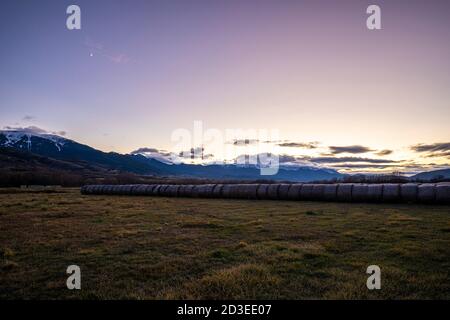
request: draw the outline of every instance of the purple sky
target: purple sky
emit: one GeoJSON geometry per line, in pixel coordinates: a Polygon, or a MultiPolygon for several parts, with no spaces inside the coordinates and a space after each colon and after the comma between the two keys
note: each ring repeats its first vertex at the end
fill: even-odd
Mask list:
{"type": "MultiPolygon", "coordinates": [[[[410,147],[419,144],[431,145],[448,142],[450,135],[450,1],[419,1],[409,0],[381,1],[348,0],[332,1],[319,0],[309,1],[219,0],[141,1],[133,0],[57,1],[5,0],[0,11],[0,126],[22,127],[33,125],[52,131],[66,131],[68,137],[106,151],[130,152],[141,147],[152,147],[169,150],[173,148],[171,134],[178,128],[192,129],[195,120],[201,120],[207,128],[276,129],[284,140],[303,143],[320,142],[317,148],[285,148],[280,152],[297,156],[326,156],[332,146],[366,146],[368,151],[355,154],[361,157],[379,158],[401,161],[399,168],[420,165],[425,168],[449,165],[448,153],[430,154],[410,147]],[[66,30],[66,7],[71,4],[80,5],[82,12],[82,29],[77,31],[66,30]],[[366,28],[366,9],[369,4],[378,4],[382,11],[382,30],[371,31],[366,28]],[[375,154],[385,149],[394,151],[386,155],[375,154]]],[[[209,153],[218,154],[212,147],[209,153]]]]}

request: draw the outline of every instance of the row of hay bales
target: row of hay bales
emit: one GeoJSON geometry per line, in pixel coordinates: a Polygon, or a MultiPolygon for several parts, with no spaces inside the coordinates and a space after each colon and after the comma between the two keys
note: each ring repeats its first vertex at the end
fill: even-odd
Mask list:
{"type": "Polygon", "coordinates": [[[411,202],[434,203],[450,203],[450,183],[424,184],[411,183],[403,184],[344,184],[215,184],[193,185],[90,185],[82,187],[81,192],[87,195],[124,195],[182,197],[239,199],[302,200],[329,201],[354,202],[411,202]]]}

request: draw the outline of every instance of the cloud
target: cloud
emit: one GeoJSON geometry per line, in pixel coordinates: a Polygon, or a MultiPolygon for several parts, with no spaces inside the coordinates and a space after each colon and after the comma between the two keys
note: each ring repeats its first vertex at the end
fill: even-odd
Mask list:
{"type": "Polygon", "coordinates": [[[283,147],[293,147],[298,148],[313,149],[317,148],[317,146],[318,142],[310,142],[306,143],[296,142],[282,142],[284,143],[279,143],[278,146],[283,147]]]}
{"type": "Polygon", "coordinates": [[[251,145],[259,143],[259,140],[257,139],[236,139],[231,143],[237,146],[240,146],[251,145]]]}
{"type": "Polygon", "coordinates": [[[36,119],[36,117],[31,115],[26,115],[21,119],[24,121],[31,121],[36,119]]]}
{"type": "Polygon", "coordinates": [[[393,153],[393,150],[385,149],[386,150],[381,150],[375,153],[377,155],[382,156],[389,155],[393,153]]]}
{"type": "Polygon", "coordinates": [[[315,157],[311,158],[308,158],[310,162],[327,164],[336,163],[344,163],[349,162],[356,163],[354,162],[363,163],[379,163],[377,164],[386,163],[396,163],[397,161],[385,159],[364,158],[360,157],[315,157]]]}
{"type": "Polygon", "coordinates": [[[49,134],[63,136],[67,135],[66,131],[50,131],[40,128],[36,126],[20,127],[21,126],[15,127],[9,126],[5,126],[4,128],[5,130],[16,131],[20,131],[26,133],[40,135],[45,134],[49,134]]]}
{"type": "Polygon", "coordinates": [[[426,153],[426,157],[450,157],[450,142],[445,143],[423,144],[419,144],[412,146],[411,147],[411,151],[412,150],[419,153],[426,153]]]}
{"type": "Polygon", "coordinates": [[[159,150],[155,148],[142,147],[144,148],[140,148],[131,152],[131,154],[135,154],[148,153],[160,153],[160,150],[159,150]]]}
{"type": "Polygon", "coordinates": [[[332,154],[348,153],[355,154],[365,153],[373,151],[375,151],[367,147],[359,145],[353,145],[351,146],[330,146],[329,148],[332,154]]]}

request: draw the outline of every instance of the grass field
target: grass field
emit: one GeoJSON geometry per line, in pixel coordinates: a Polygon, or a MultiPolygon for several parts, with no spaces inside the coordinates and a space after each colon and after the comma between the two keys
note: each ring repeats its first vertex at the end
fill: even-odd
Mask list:
{"type": "Polygon", "coordinates": [[[0,192],[0,299],[223,299],[450,299],[450,206],[368,204],[171,198],[113,196],[81,196],[78,189],[69,189],[56,193],[37,193],[3,189],[0,192]],[[66,267],[72,264],[81,266],[82,290],[68,290],[66,286],[66,267]],[[381,267],[382,289],[369,291],[366,286],[366,267],[373,264],[381,267]]]}

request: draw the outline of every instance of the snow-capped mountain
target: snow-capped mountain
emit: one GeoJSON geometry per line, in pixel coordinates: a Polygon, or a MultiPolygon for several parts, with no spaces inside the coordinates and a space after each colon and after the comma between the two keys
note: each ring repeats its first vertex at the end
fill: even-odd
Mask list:
{"type": "Polygon", "coordinates": [[[234,164],[214,164],[206,165],[184,164],[173,164],[165,163],[141,154],[120,154],[112,152],[107,153],[54,134],[15,130],[0,131],[0,147],[7,148],[12,148],[53,159],[67,161],[85,166],[100,167],[107,170],[113,170],[147,175],[176,176],[216,179],[229,179],[252,180],[264,179],[275,180],[303,181],[324,180],[342,177],[337,171],[314,167],[281,167],[276,175],[268,176],[261,176],[258,166],[241,166],[234,164]]]}
{"type": "Polygon", "coordinates": [[[30,151],[41,148],[55,148],[55,150],[59,151],[63,148],[66,143],[72,141],[70,140],[54,134],[44,133],[38,133],[29,131],[11,130],[5,130],[0,132],[0,146],[7,147],[12,147],[16,148],[30,151]]]}

